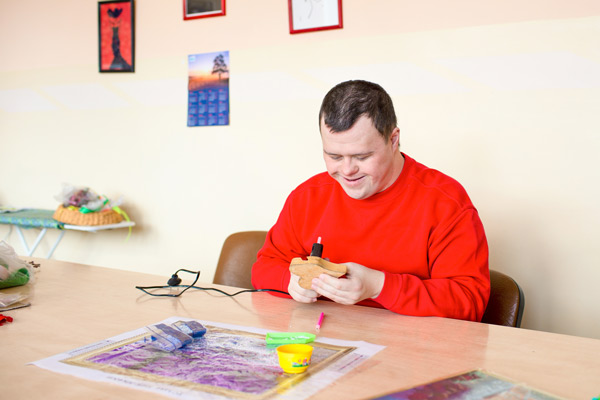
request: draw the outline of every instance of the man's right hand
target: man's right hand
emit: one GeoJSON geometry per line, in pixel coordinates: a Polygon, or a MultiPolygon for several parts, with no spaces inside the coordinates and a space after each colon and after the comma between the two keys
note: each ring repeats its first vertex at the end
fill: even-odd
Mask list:
{"type": "Polygon", "coordinates": [[[300,277],[294,274],[290,274],[290,281],[288,287],[288,292],[292,297],[295,300],[302,303],[311,303],[316,301],[318,296],[317,292],[313,290],[303,288],[299,286],[299,281],[300,277]]]}

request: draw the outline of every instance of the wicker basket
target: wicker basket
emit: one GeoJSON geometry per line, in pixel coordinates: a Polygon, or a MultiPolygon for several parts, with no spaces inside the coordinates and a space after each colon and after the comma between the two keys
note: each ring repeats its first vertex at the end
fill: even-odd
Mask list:
{"type": "Polygon", "coordinates": [[[112,209],[104,210],[99,212],[85,213],[87,214],[82,213],[77,209],[72,209],[66,208],[61,204],[54,213],[53,218],[64,223],[74,225],[89,225],[91,226],[113,224],[123,221],[123,217],[112,209]]]}

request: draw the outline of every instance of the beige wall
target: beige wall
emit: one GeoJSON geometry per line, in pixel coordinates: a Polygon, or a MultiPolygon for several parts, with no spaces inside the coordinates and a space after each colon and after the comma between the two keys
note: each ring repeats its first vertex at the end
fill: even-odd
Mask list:
{"type": "MultiPolygon", "coordinates": [[[[374,80],[388,89],[397,106],[403,152],[458,179],[467,188],[484,221],[491,250],[491,267],[514,276],[524,288],[528,300],[523,327],[600,338],[599,170],[596,160],[600,150],[600,1],[412,1],[399,0],[344,0],[344,29],[290,36],[286,0],[227,0],[227,16],[183,21],[181,1],[137,0],[136,5],[136,72],[132,74],[101,74],[97,72],[97,0],[0,0],[0,205],[56,208],[55,198],[63,182],[87,186],[110,197],[125,196],[124,208],[138,224],[127,242],[125,229],[95,234],[68,231],[53,258],[159,274],[167,277],[178,268],[202,269],[202,281],[211,282],[223,239],[233,231],[271,228],[288,193],[302,180],[323,169],[316,117],[322,97],[333,84],[352,77],[374,80]],[[187,54],[230,50],[231,68],[231,125],[224,127],[186,127],[187,54]]],[[[36,254],[45,254],[58,231],[51,231],[36,254]]],[[[15,232],[8,239],[21,252],[15,232]]],[[[8,234],[8,228],[0,225],[0,239],[8,234]]]]}

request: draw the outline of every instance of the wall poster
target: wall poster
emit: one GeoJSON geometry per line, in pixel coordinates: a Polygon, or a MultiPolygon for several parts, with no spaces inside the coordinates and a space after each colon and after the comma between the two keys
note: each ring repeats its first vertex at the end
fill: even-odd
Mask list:
{"type": "Polygon", "coordinates": [[[134,5],[133,0],[112,0],[98,2],[99,55],[99,72],[134,72],[134,5]]]}
{"type": "Polygon", "coordinates": [[[189,75],[188,80],[188,110],[187,127],[204,126],[229,125],[229,51],[189,55],[188,60],[189,75]]]}

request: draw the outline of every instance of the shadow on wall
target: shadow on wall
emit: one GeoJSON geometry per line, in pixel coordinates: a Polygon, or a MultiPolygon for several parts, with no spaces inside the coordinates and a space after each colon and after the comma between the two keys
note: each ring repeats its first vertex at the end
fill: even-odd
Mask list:
{"type": "Polygon", "coordinates": [[[557,283],[552,273],[553,249],[547,246],[543,239],[543,233],[538,230],[535,223],[526,217],[520,218],[514,214],[496,222],[488,221],[486,230],[490,252],[490,268],[504,273],[510,276],[521,286],[526,300],[521,328],[555,332],[560,331],[560,327],[553,326],[553,315],[559,310],[556,306],[559,294],[553,289],[557,283]]]}

